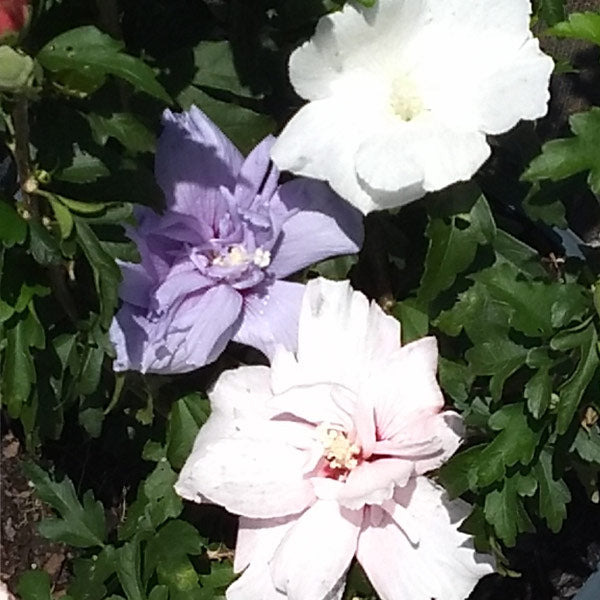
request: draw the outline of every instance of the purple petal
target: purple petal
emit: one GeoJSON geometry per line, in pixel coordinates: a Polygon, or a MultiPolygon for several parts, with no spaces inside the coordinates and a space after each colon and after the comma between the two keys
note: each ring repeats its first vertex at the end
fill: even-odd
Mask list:
{"type": "Polygon", "coordinates": [[[244,297],[244,310],[240,328],[234,335],[233,340],[260,349],[269,359],[273,356],[276,346],[281,345],[291,351],[295,351],[297,345],[299,313],[305,286],[298,283],[283,281],[275,281],[272,285],[263,287],[244,297]]]}
{"type": "Polygon", "coordinates": [[[239,172],[235,188],[234,196],[239,207],[243,209],[251,206],[260,192],[264,192],[264,196],[268,199],[274,192],[276,188],[279,175],[278,170],[272,165],[270,157],[270,150],[275,140],[273,136],[269,135],[253,149],[245,160],[239,172]],[[268,172],[268,176],[265,182],[265,176],[268,172]]]}
{"type": "Polygon", "coordinates": [[[221,186],[234,190],[236,178],[243,161],[242,155],[215,125],[197,107],[192,107],[190,111],[176,114],[166,109],[163,115],[164,130],[158,142],[155,164],[155,176],[165,194],[168,207],[173,211],[194,216],[201,222],[215,227],[227,209],[227,205],[220,191],[221,186]]]}
{"type": "Polygon", "coordinates": [[[166,312],[175,302],[197,292],[213,285],[214,281],[208,277],[201,274],[195,264],[190,259],[185,259],[173,265],[166,277],[156,289],[153,294],[154,310],[166,312]]]}
{"type": "Polygon", "coordinates": [[[289,211],[298,211],[285,221],[282,228],[282,235],[272,252],[273,258],[268,270],[278,278],[285,277],[309,265],[332,256],[356,253],[361,247],[364,234],[361,213],[342,200],[323,182],[307,179],[297,179],[280,186],[277,195],[289,211]]]}
{"type": "Polygon", "coordinates": [[[110,333],[117,355],[114,365],[115,371],[132,370],[159,373],[184,373],[214,361],[224,349],[236,327],[242,304],[242,299],[239,293],[228,286],[220,285],[209,289],[205,292],[189,296],[157,321],[149,320],[146,315],[138,312],[130,305],[126,304],[119,310],[113,321],[110,333]]]}

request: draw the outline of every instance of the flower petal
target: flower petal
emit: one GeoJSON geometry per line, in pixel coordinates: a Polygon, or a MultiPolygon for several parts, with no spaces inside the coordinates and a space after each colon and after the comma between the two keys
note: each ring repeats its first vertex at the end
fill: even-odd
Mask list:
{"type": "MultiPolygon", "coordinates": [[[[275,139],[273,136],[269,135],[258,144],[250,153],[244,161],[238,174],[235,188],[234,195],[239,207],[243,209],[250,207],[261,190],[265,181],[265,176],[269,171],[271,167],[270,151],[275,139]]],[[[271,196],[274,191],[279,175],[276,169],[271,169],[268,179],[270,180],[266,192],[267,200],[271,196]]]]}
{"type": "Polygon", "coordinates": [[[380,504],[392,497],[396,485],[404,486],[414,472],[414,465],[411,461],[398,458],[382,459],[360,464],[350,472],[346,481],[339,489],[337,498],[341,505],[354,510],[362,508],[366,504],[380,504]]]}
{"type": "Polygon", "coordinates": [[[335,255],[357,253],[362,244],[364,235],[361,214],[342,200],[323,182],[305,179],[297,179],[281,185],[277,193],[287,210],[295,212],[283,223],[281,236],[276,247],[272,252],[273,258],[267,270],[279,278],[285,277],[311,264],[335,255]]]}
{"type": "Polygon", "coordinates": [[[229,286],[220,285],[187,297],[181,303],[169,308],[168,312],[158,320],[149,319],[143,314],[126,304],[118,311],[111,327],[111,338],[118,353],[113,367],[118,371],[131,369],[143,372],[166,373],[184,373],[214,361],[223,350],[231,337],[240,313],[242,301],[241,296],[229,286]]]}
{"type": "Polygon", "coordinates": [[[493,571],[493,562],[490,556],[477,553],[473,548],[472,540],[468,535],[458,531],[457,527],[468,512],[468,505],[460,500],[449,501],[444,491],[423,477],[418,477],[407,508],[415,523],[420,525],[418,542],[412,543],[388,514],[379,507],[372,507],[372,511],[381,511],[383,515],[378,526],[368,523],[362,528],[358,542],[357,557],[382,600],[395,600],[399,598],[409,598],[413,600],[430,600],[437,597],[446,600],[464,600],[480,578],[493,571]]]}
{"type": "Polygon", "coordinates": [[[389,357],[387,367],[379,370],[371,379],[371,387],[365,386],[363,393],[372,399],[375,409],[378,439],[390,439],[403,433],[407,418],[413,418],[422,414],[424,419],[443,408],[444,399],[436,379],[438,354],[436,338],[427,337],[408,344],[389,357]]]}
{"type": "Polygon", "coordinates": [[[266,566],[273,556],[282,539],[298,519],[300,515],[291,515],[286,517],[271,519],[252,519],[245,517],[240,517],[237,538],[235,547],[234,572],[241,572],[249,565],[261,562],[266,566]]]}
{"type": "MultiPolygon", "coordinates": [[[[367,194],[358,181],[354,166],[354,156],[361,143],[379,123],[379,119],[374,116],[377,111],[373,110],[366,113],[364,107],[374,103],[353,96],[346,98],[330,98],[313,102],[301,108],[288,123],[271,149],[271,157],[280,170],[287,170],[300,175],[328,181],[333,190],[365,214],[380,207],[376,200],[367,194]]],[[[369,90],[368,80],[361,89],[369,90]]]]}
{"type": "Polygon", "coordinates": [[[272,357],[278,345],[290,350],[295,350],[297,343],[299,313],[305,286],[299,283],[283,281],[276,281],[271,284],[255,289],[244,298],[244,309],[241,323],[232,340],[260,349],[268,358],[272,357]]]}
{"type": "Polygon", "coordinates": [[[205,501],[199,491],[198,470],[195,463],[203,454],[206,446],[219,440],[230,437],[236,432],[236,419],[248,414],[255,416],[266,413],[266,404],[272,395],[270,388],[270,370],[263,366],[244,366],[223,372],[210,392],[211,413],[207,421],[201,428],[194,442],[194,446],[181,471],[175,486],[176,493],[185,498],[197,502],[205,501]]]}
{"type": "Polygon", "coordinates": [[[196,472],[195,478],[199,493],[213,502],[223,506],[233,513],[252,518],[276,518],[300,512],[312,503],[314,495],[310,482],[303,477],[307,453],[280,439],[287,431],[278,423],[269,430],[266,426],[260,429],[263,439],[257,439],[251,435],[258,435],[258,423],[252,423],[245,427],[238,421],[236,425],[242,429],[228,439],[221,439],[205,446],[204,451],[196,460],[194,467],[196,472]],[[255,428],[249,435],[244,435],[251,428],[255,428]],[[275,437],[268,437],[271,431],[275,437]]]}
{"type": "Polygon", "coordinates": [[[370,304],[362,293],[353,291],[348,282],[335,282],[320,278],[308,282],[301,311],[297,359],[306,375],[305,382],[333,381],[352,390],[358,390],[361,379],[369,382],[372,367],[377,362],[385,361],[390,354],[400,346],[400,327],[397,320],[387,315],[374,303],[370,304]]]}
{"type": "MultiPolygon", "coordinates": [[[[276,551],[271,562],[271,571],[276,588],[286,593],[290,600],[323,600],[331,592],[340,586],[340,582],[349,566],[356,549],[356,541],[362,521],[362,511],[352,511],[342,508],[334,501],[321,501],[317,502],[306,511],[286,534],[276,551]],[[315,543],[316,540],[322,539],[325,534],[327,543],[315,543]]],[[[340,593],[344,591],[342,583],[340,593]]]]}
{"type": "Polygon", "coordinates": [[[155,172],[158,183],[165,193],[168,207],[173,211],[194,216],[201,222],[216,226],[226,206],[219,187],[224,186],[233,191],[237,174],[241,167],[243,159],[240,153],[208,117],[196,107],[192,107],[189,111],[177,114],[166,110],[163,116],[164,130],[158,142],[155,164],[155,172]]]}

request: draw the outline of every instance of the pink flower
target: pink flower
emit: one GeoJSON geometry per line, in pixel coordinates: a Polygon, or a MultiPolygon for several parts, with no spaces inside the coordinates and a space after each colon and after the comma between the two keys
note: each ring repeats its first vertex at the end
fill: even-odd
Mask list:
{"type": "Polygon", "coordinates": [[[471,538],[457,529],[471,508],[461,500],[449,500],[443,489],[424,476],[454,453],[460,443],[462,424],[458,414],[442,410],[444,401],[436,380],[437,342],[430,336],[400,348],[399,323],[345,283],[319,279],[309,282],[301,310],[297,356],[279,348],[270,367],[244,367],[222,374],[211,395],[212,413],[182,471],[175,489],[185,498],[216,503],[241,516],[234,567],[242,575],[227,591],[228,600],[332,600],[342,598],[346,571],[355,555],[383,600],[464,600],[479,578],[493,570],[491,557],[474,552],[471,538]]]}
{"type": "Polygon", "coordinates": [[[19,32],[25,25],[28,19],[29,11],[29,2],[26,0],[0,0],[0,37],[3,37],[7,34],[11,34],[14,32],[19,32]]]}

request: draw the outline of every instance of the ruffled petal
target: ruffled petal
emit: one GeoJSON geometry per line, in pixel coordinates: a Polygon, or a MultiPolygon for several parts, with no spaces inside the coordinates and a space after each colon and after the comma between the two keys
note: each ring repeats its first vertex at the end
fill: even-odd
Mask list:
{"type": "Polygon", "coordinates": [[[412,600],[430,600],[437,597],[446,600],[464,600],[480,578],[494,570],[493,561],[490,556],[477,553],[474,549],[471,537],[457,530],[458,526],[469,512],[469,506],[461,500],[449,501],[444,491],[423,477],[418,477],[410,489],[407,511],[419,529],[410,536],[419,540],[412,542],[388,513],[378,507],[371,507],[371,511],[380,513],[374,521],[379,524],[366,523],[361,531],[358,541],[357,557],[382,600],[395,600],[408,597],[412,600]]]}
{"type": "Polygon", "coordinates": [[[117,313],[111,328],[111,336],[117,355],[114,364],[114,370],[137,370],[142,372],[167,373],[184,373],[214,361],[223,350],[233,334],[240,313],[242,302],[241,296],[229,286],[220,285],[190,296],[168,310],[160,319],[149,318],[126,303],[117,313]]]}
{"type": "Polygon", "coordinates": [[[350,472],[346,481],[339,489],[337,498],[341,505],[354,510],[360,509],[366,504],[381,504],[392,497],[396,485],[404,486],[415,471],[413,461],[398,458],[388,459],[384,458],[360,464],[350,472]]]}
{"type": "Polygon", "coordinates": [[[156,180],[164,191],[169,209],[176,212],[195,216],[198,220],[215,228],[227,209],[227,205],[220,191],[220,187],[224,186],[233,191],[237,175],[243,162],[241,154],[208,117],[196,107],[192,107],[189,111],[177,114],[166,110],[163,116],[164,130],[158,141],[155,165],[156,180]]]}
{"type": "Polygon", "coordinates": [[[267,270],[279,278],[285,277],[309,265],[332,256],[356,253],[362,245],[364,234],[361,213],[350,206],[332,192],[329,186],[320,181],[305,179],[298,179],[281,185],[277,194],[291,215],[283,224],[281,236],[272,252],[272,260],[267,270]],[[307,232],[311,241],[307,243],[307,232]]]}
{"type": "Polygon", "coordinates": [[[265,196],[267,200],[274,191],[279,175],[276,169],[271,169],[270,151],[275,139],[273,136],[269,135],[258,144],[250,153],[244,161],[237,177],[234,194],[237,205],[242,209],[251,207],[265,182],[265,176],[270,169],[269,180],[265,196]]]}
{"type": "Polygon", "coordinates": [[[254,289],[244,297],[244,309],[241,323],[232,340],[260,349],[269,358],[273,357],[276,347],[280,346],[293,351],[297,346],[299,313],[305,286],[298,283],[283,281],[276,281],[271,284],[254,289]]]}
{"type": "Polygon", "coordinates": [[[352,390],[358,390],[362,379],[369,381],[374,365],[386,361],[389,355],[400,347],[400,327],[397,320],[387,315],[374,303],[370,303],[362,293],[353,291],[348,282],[335,282],[320,278],[308,282],[301,311],[297,359],[305,374],[305,382],[334,381],[352,390]]]}
{"type": "MultiPolygon", "coordinates": [[[[362,511],[352,511],[342,508],[335,501],[318,501],[302,515],[291,529],[287,532],[276,551],[271,562],[271,572],[276,588],[285,593],[292,600],[324,600],[333,591],[337,591],[355,552],[357,538],[362,521],[362,511]],[[327,543],[315,543],[316,540],[322,540],[325,534],[327,543]]],[[[340,592],[344,592],[342,583],[340,592]]]]}

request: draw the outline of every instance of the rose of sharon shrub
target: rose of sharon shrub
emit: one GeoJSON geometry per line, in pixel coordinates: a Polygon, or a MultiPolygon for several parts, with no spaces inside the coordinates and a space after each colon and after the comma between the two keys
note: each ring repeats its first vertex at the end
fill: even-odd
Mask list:
{"type": "Polygon", "coordinates": [[[530,0],[377,0],[371,8],[350,1],[339,11],[321,18],[313,38],[293,53],[289,62],[291,82],[300,96],[310,101],[288,123],[271,151],[278,168],[328,181],[334,190],[363,212],[403,205],[428,193],[470,178],[491,154],[485,135],[506,132],[521,119],[535,119],[547,113],[548,87],[553,61],[540,50],[529,29],[530,0]]]}
{"type": "Polygon", "coordinates": [[[123,303],[111,325],[111,338],[116,350],[115,369],[162,373],[179,373],[189,371],[215,360],[231,339],[256,347],[270,357],[277,343],[291,349],[296,346],[298,317],[304,286],[281,279],[328,256],[357,252],[362,242],[362,215],[338,198],[325,183],[316,180],[298,179],[279,185],[279,173],[270,163],[269,150],[275,138],[267,137],[245,160],[234,146],[200,110],[193,108],[188,112],[176,115],[167,110],[164,115],[164,130],[158,142],[155,171],[157,180],[166,194],[167,209],[162,216],[147,208],[137,209],[139,226],[129,234],[137,243],[141,256],[141,264],[122,263],[123,282],[119,290],[123,303]]]}
{"type": "Polygon", "coordinates": [[[233,569],[243,574],[227,591],[228,600],[305,600],[341,599],[345,585],[345,573],[355,555],[383,600],[464,600],[479,578],[493,570],[491,557],[476,552],[469,536],[457,530],[471,508],[461,500],[449,500],[444,490],[424,475],[453,455],[461,440],[462,422],[456,413],[442,410],[444,401],[436,380],[437,342],[430,336],[400,348],[399,323],[345,283],[317,279],[308,283],[301,311],[297,354],[278,348],[270,367],[244,367],[223,373],[211,394],[212,414],[198,436],[175,489],[187,499],[217,503],[241,517],[233,569]]]}

